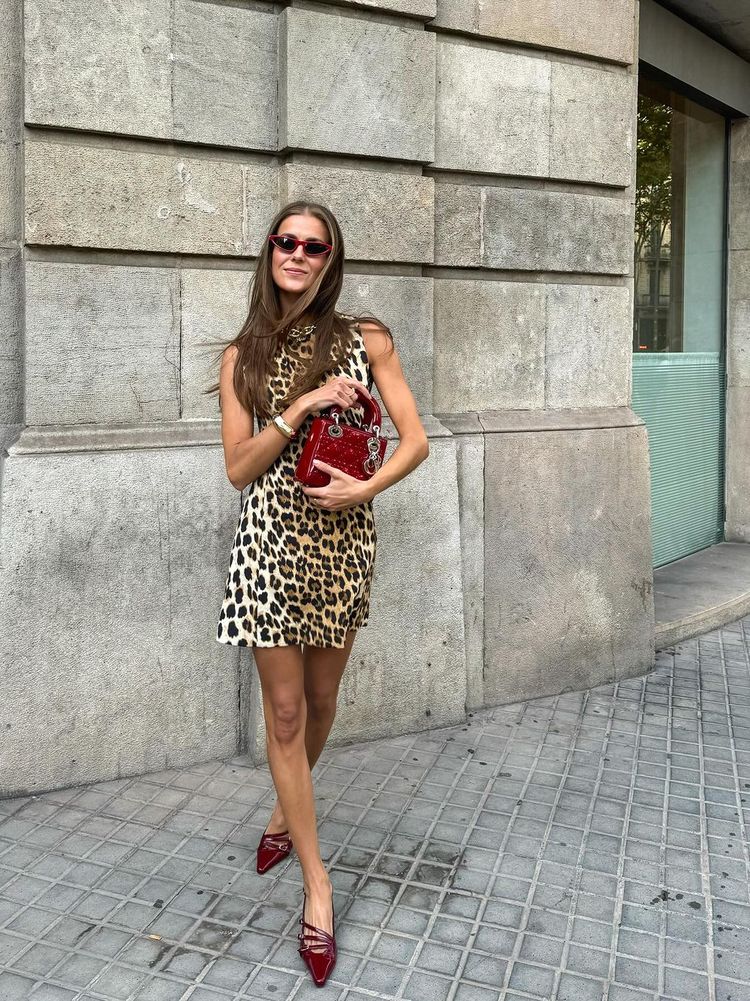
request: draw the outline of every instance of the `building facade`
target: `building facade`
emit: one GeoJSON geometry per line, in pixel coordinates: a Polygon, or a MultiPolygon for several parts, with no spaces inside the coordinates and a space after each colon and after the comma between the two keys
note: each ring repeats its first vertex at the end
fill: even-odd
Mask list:
{"type": "Polygon", "coordinates": [[[245,317],[249,277],[268,221],[279,205],[301,196],[328,203],[343,224],[348,265],[340,309],[378,314],[390,326],[431,443],[429,461],[375,499],[379,549],[369,625],[357,637],[341,690],[332,743],[453,724],[474,709],[641,675],[653,665],[655,541],[682,494],[648,441],[676,441],[688,420],[677,404],[691,398],[690,420],[712,421],[711,443],[698,434],[708,482],[694,489],[706,506],[704,530],[664,549],[665,558],[723,539],[750,541],[750,138],[750,54],[731,46],[750,27],[721,24],[697,2],[660,6],[649,0],[562,0],[377,0],[271,3],[249,0],[133,0],[129,4],[0,0],[0,447],[0,653],[4,678],[2,792],[10,795],[160,769],[248,750],[259,760],[265,752],[262,709],[250,650],[216,645],[215,629],[241,497],[225,475],[217,399],[202,392],[218,375],[207,343],[232,337],[245,317]],[[660,149],[685,168],[669,192],[695,206],[661,227],[637,174],[642,129],[664,126],[663,108],[676,109],[660,149]],[[697,62],[661,44],[677,36],[702,57],[697,62]],[[664,395],[675,404],[665,425],[664,395]],[[694,229],[675,232],[679,216],[694,229]]]}

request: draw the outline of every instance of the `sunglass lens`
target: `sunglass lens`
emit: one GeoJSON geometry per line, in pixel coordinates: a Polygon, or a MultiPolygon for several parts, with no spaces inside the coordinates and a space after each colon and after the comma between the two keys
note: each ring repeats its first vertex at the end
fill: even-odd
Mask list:
{"type": "Polygon", "coordinates": [[[272,239],[273,244],[283,251],[290,252],[295,249],[295,241],[293,238],[286,236],[274,236],[272,239]]]}
{"type": "Polygon", "coordinates": [[[317,256],[325,253],[329,250],[326,244],[313,241],[308,241],[305,246],[306,254],[313,256],[317,256]]]}

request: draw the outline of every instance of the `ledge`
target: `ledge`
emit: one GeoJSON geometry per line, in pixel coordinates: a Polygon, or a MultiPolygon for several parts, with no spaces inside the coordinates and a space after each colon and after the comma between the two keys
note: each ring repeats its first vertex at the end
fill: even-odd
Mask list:
{"type": "Polygon", "coordinates": [[[459,434],[482,433],[511,433],[537,431],[575,430],[637,426],[644,425],[644,421],[629,407],[612,407],[606,408],[538,409],[515,409],[457,413],[436,413],[435,416],[454,432],[459,434]]]}
{"type": "MultiPolygon", "coordinates": [[[[21,430],[16,440],[6,446],[8,456],[77,452],[95,452],[146,449],[221,446],[221,421],[216,419],[185,420],[155,424],[67,425],[50,425],[42,427],[28,427],[21,430]]],[[[451,437],[451,431],[432,414],[424,414],[420,417],[429,438],[451,437]]],[[[389,440],[398,440],[398,434],[391,420],[384,416],[382,434],[389,440]]]]}
{"type": "Polygon", "coordinates": [[[663,649],[681,641],[703,634],[733,622],[750,613],[750,544],[723,542],[654,570],[655,649],[663,649]]]}

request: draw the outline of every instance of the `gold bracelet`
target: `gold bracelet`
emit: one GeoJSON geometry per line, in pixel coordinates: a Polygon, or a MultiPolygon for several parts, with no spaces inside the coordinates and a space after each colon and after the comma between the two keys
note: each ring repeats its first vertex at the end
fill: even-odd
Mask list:
{"type": "Polygon", "coordinates": [[[287,423],[279,412],[272,417],[272,419],[274,424],[288,440],[296,437],[296,430],[287,423]]]}

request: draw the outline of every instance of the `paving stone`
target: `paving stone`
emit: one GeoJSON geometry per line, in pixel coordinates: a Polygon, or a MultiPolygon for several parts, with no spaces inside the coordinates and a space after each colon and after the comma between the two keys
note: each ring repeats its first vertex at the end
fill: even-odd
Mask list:
{"type": "Polygon", "coordinates": [[[572,975],[564,972],[560,979],[560,983],[558,988],[557,1001],[601,1001],[604,993],[604,982],[572,975]]]}
{"type": "Polygon", "coordinates": [[[409,965],[419,940],[405,936],[386,933],[382,933],[371,953],[374,958],[409,965]]]}
{"type": "Polygon", "coordinates": [[[435,974],[424,973],[418,970],[412,972],[404,990],[403,997],[415,1001],[422,1001],[426,998],[436,1001],[445,1001],[452,986],[452,980],[435,974]]]}
{"type": "Polygon", "coordinates": [[[42,979],[67,956],[63,950],[44,944],[36,944],[6,965],[12,966],[14,970],[23,974],[34,975],[42,979]]]}
{"type": "Polygon", "coordinates": [[[567,969],[580,974],[585,974],[595,977],[605,978],[608,974],[609,968],[609,952],[591,947],[586,947],[571,945],[568,954],[566,963],[567,969]]]}
{"type": "Polygon", "coordinates": [[[87,987],[102,971],[107,966],[106,961],[75,953],[56,969],[56,978],[67,986],[79,988],[87,987]]]}
{"type": "Polygon", "coordinates": [[[554,980],[554,970],[521,962],[516,962],[513,966],[509,983],[511,988],[539,998],[549,998],[554,980]]]}
{"type": "Polygon", "coordinates": [[[252,968],[246,963],[227,958],[220,957],[212,961],[203,977],[202,983],[208,986],[237,991],[247,982],[252,968]]]}
{"type": "MultiPolygon", "coordinates": [[[[277,970],[260,967],[252,981],[245,992],[258,1001],[274,1001],[278,998],[285,998],[290,996],[299,980],[297,975],[277,970]]],[[[227,997],[222,993],[221,997],[227,997]]],[[[195,997],[193,993],[191,1000],[195,997]]]]}
{"type": "Polygon", "coordinates": [[[8,972],[0,972],[0,996],[5,1001],[28,1001],[31,990],[34,986],[35,980],[8,972]]]}
{"type": "Polygon", "coordinates": [[[618,956],[615,968],[615,980],[621,983],[640,988],[644,990],[654,991],[658,990],[658,965],[640,960],[618,956]]]}
{"type": "MultiPolygon", "coordinates": [[[[460,980],[454,997],[454,1001],[496,1001],[498,996],[496,990],[486,989],[477,985],[466,983],[460,980]]],[[[504,993],[504,1001],[521,1001],[520,996],[504,993]]]]}
{"type": "Polygon", "coordinates": [[[368,990],[390,994],[395,994],[408,972],[406,967],[396,965],[373,960],[369,960],[365,965],[358,979],[358,985],[368,990]]]}
{"type": "MultiPolygon", "coordinates": [[[[596,690],[473,712],[464,725],[324,752],[316,772],[322,849],[335,887],[339,956],[332,992],[346,990],[347,1001],[378,996],[465,1001],[513,1001],[554,996],[562,1001],[651,1001],[701,1001],[708,996],[707,949],[712,948],[716,1001],[749,996],[750,902],[741,835],[750,823],[750,806],[741,808],[750,786],[750,618],[660,653],[653,674],[596,690]],[[734,721],[727,719],[727,687],[734,721]]],[[[320,997],[297,954],[295,921],[301,898],[300,869],[296,858],[263,877],[254,872],[254,849],[274,799],[270,774],[242,757],[0,803],[0,999],[40,1001],[182,1001],[320,997]]]]}
{"type": "Polygon", "coordinates": [[[80,993],[47,983],[43,983],[36,988],[33,997],[34,1001],[79,1001],[80,993]]]}
{"type": "Polygon", "coordinates": [[[172,980],[156,977],[146,984],[135,997],[134,1001],[180,1001],[190,986],[189,982],[172,980]]]}
{"type": "Polygon", "coordinates": [[[466,980],[475,981],[479,984],[490,985],[501,985],[505,976],[509,961],[484,954],[472,950],[467,955],[466,962],[462,971],[462,979],[466,980]]]}

